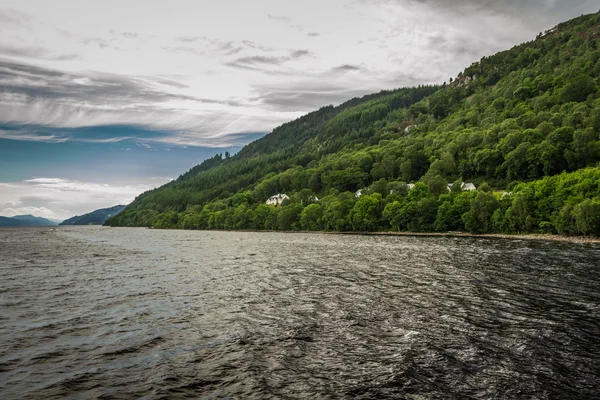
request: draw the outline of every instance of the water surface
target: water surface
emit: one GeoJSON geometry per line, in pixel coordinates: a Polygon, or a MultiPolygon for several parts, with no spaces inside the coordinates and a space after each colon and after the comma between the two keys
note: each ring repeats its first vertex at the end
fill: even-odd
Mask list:
{"type": "Polygon", "coordinates": [[[0,398],[257,398],[298,398],[511,399],[588,399],[600,394],[600,246],[539,241],[430,237],[382,237],[306,234],[211,232],[88,227],[0,228],[0,398]]]}

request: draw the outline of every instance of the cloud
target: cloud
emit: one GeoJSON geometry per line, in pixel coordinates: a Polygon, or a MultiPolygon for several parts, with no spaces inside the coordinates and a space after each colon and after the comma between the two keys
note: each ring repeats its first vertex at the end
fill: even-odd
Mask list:
{"type": "Polygon", "coordinates": [[[174,40],[178,43],[182,43],[186,45],[171,45],[163,46],[162,49],[171,52],[182,52],[197,55],[202,55],[219,54],[227,56],[235,55],[247,49],[259,50],[265,52],[269,52],[274,51],[274,48],[262,45],[253,41],[248,40],[234,41],[225,41],[204,36],[179,36],[174,40]]]}
{"type": "Polygon", "coordinates": [[[118,51],[122,50],[121,48],[113,44],[114,41],[115,43],[115,39],[104,39],[96,37],[88,37],[83,39],[82,38],[81,42],[86,45],[93,45],[98,47],[101,49],[110,49],[118,51]]]}
{"type": "Polygon", "coordinates": [[[344,64],[333,68],[332,71],[337,72],[359,71],[363,70],[363,68],[359,66],[347,64],[344,64]]]}
{"type": "Polygon", "coordinates": [[[143,192],[168,182],[171,178],[151,179],[143,183],[128,185],[119,185],[102,183],[83,182],[51,177],[47,178],[36,178],[19,182],[9,183],[0,183],[0,215],[10,217],[15,215],[30,214],[47,218],[65,219],[76,214],[80,215],[94,210],[119,204],[126,204],[132,201],[135,197],[143,192]]]}
{"type": "Polygon", "coordinates": [[[234,55],[243,50],[244,46],[238,42],[232,41],[224,41],[216,38],[212,38],[205,36],[181,36],[176,38],[176,42],[181,42],[187,44],[195,43],[198,47],[182,46],[164,46],[163,48],[170,51],[178,51],[187,52],[198,55],[209,54],[214,52],[229,55],[234,55]]]}
{"type": "MultiPolygon", "coordinates": [[[[586,10],[598,10],[597,1],[593,0],[571,0],[567,1],[553,0],[505,0],[501,1],[493,0],[374,0],[358,0],[363,4],[380,4],[403,7],[412,5],[423,6],[433,14],[444,14],[450,16],[467,16],[478,19],[491,17],[504,18],[510,21],[519,21],[538,31],[550,28],[556,24],[574,16],[573,11],[577,9],[586,10]]],[[[481,27],[490,26],[485,24],[481,27]]]]}
{"type": "Polygon", "coordinates": [[[301,32],[304,31],[304,27],[302,25],[295,23],[294,22],[291,17],[271,15],[269,14],[268,13],[267,17],[272,20],[279,22],[283,24],[289,28],[294,29],[301,32]]]}
{"type": "Polygon", "coordinates": [[[4,45],[0,44],[0,55],[36,59],[43,60],[66,61],[76,60],[81,58],[79,55],[71,53],[67,54],[56,54],[45,48],[37,46],[18,46],[4,45]]]}
{"type": "Polygon", "coordinates": [[[118,32],[112,29],[109,29],[109,33],[113,34],[114,35],[119,36],[126,39],[137,39],[141,37],[141,35],[135,32],[118,32]]]}
{"type": "Polygon", "coordinates": [[[332,83],[326,84],[319,80],[298,82],[293,85],[263,85],[254,87],[259,95],[255,99],[265,106],[280,112],[301,111],[310,108],[316,109],[320,107],[332,104],[339,104],[347,100],[373,92],[374,88],[362,87],[349,87],[343,83],[338,84],[332,83]]]}
{"type": "Polygon", "coordinates": [[[0,28],[4,27],[5,28],[9,26],[26,26],[32,23],[33,19],[34,20],[32,16],[26,13],[16,10],[12,8],[0,8],[0,28]]]}
{"type": "Polygon", "coordinates": [[[9,207],[0,209],[0,216],[11,217],[19,215],[33,215],[39,217],[52,219],[58,217],[53,211],[46,207],[29,207],[15,207],[17,208],[9,207]]]}
{"type": "MultiPolygon", "coordinates": [[[[214,99],[191,96],[164,90],[166,86],[175,89],[185,89],[187,85],[162,77],[128,77],[112,74],[88,73],[84,75],[57,71],[26,64],[0,60],[0,85],[4,89],[0,94],[0,124],[19,125],[22,129],[0,130],[0,137],[14,139],[54,141],[65,141],[65,137],[60,135],[35,133],[35,125],[68,128],[120,124],[144,126],[156,129],[166,129],[170,131],[222,132],[224,127],[217,124],[227,121],[236,114],[235,109],[246,108],[249,103],[231,99],[214,99]],[[195,114],[187,108],[193,105],[202,105],[216,109],[195,114]]],[[[248,122],[252,118],[242,115],[238,119],[248,122]]],[[[126,136],[110,139],[114,141],[128,139],[126,136]]]]}
{"type": "Polygon", "coordinates": [[[310,37],[315,37],[320,36],[320,33],[318,32],[311,32],[307,33],[307,36],[310,37]]]}
{"type": "Polygon", "coordinates": [[[177,37],[176,40],[177,41],[188,43],[196,42],[205,37],[202,36],[179,36],[181,37],[177,37]]]}
{"type": "Polygon", "coordinates": [[[258,55],[241,57],[226,63],[227,66],[238,68],[259,70],[263,70],[265,66],[279,66],[289,61],[296,60],[307,57],[311,57],[314,55],[309,51],[304,49],[302,50],[294,50],[289,52],[288,55],[280,56],[268,56],[258,55]]]}

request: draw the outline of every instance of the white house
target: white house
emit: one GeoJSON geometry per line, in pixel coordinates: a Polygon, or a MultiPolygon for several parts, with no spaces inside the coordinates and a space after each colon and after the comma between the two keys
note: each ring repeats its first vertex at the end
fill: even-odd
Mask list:
{"type": "Polygon", "coordinates": [[[362,189],[360,189],[355,192],[355,197],[360,198],[362,195],[362,189]]]}
{"type": "Polygon", "coordinates": [[[290,198],[285,194],[276,194],[278,195],[271,196],[266,202],[267,205],[279,206],[285,200],[290,198]]]}
{"type": "MultiPolygon", "coordinates": [[[[461,190],[464,191],[472,191],[476,190],[476,188],[474,184],[470,183],[466,183],[462,182],[461,185],[461,190]]],[[[450,183],[446,186],[448,187],[448,191],[450,192],[453,186],[453,183],[450,183]]]]}
{"type": "Polygon", "coordinates": [[[412,184],[407,184],[408,189],[409,191],[413,189],[415,185],[416,184],[414,184],[410,183],[412,184]]]}

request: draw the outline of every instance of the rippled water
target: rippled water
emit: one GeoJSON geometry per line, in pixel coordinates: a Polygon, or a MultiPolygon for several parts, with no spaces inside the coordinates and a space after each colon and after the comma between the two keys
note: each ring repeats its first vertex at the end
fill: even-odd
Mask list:
{"type": "Polygon", "coordinates": [[[0,229],[0,398],[260,398],[404,398],[408,399],[469,398],[583,399],[597,397],[600,390],[600,246],[531,241],[413,237],[374,237],[304,234],[172,231],[83,227],[63,227],[53,230],[46,228],[0,229]]]}

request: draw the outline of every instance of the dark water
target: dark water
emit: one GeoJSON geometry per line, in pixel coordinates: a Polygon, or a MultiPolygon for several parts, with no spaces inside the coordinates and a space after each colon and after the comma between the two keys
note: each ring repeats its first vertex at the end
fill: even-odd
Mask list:
{"type": "Polygon", "coordinates": [[[56,229],[0,229],[0,398],[232,398],[243,399],[296,398],[513,399],[584,399],[600,397],[600,246],[511,240],[350,236],[297,234],[204,232],[68,227],[56,229]]]}

